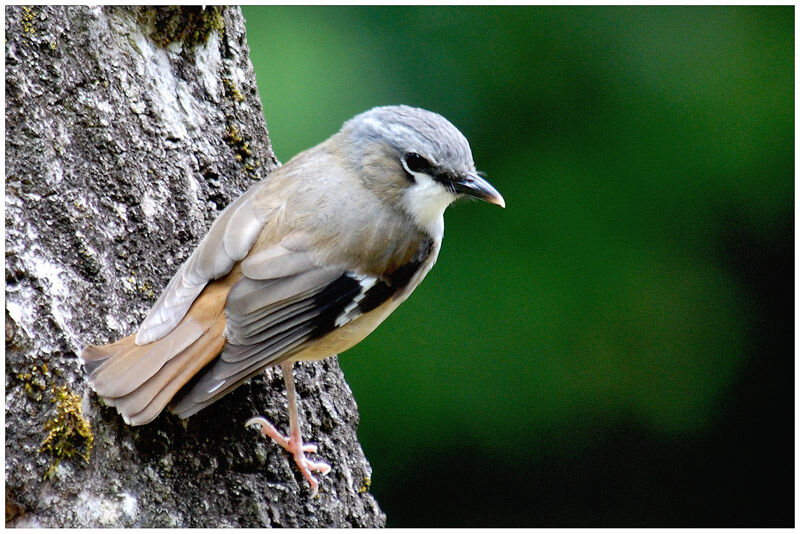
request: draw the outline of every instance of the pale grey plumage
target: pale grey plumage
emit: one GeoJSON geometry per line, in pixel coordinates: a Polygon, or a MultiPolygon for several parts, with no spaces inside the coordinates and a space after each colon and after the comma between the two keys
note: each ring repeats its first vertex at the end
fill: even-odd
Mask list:
{"type": "Polygon", "coordinates": [[[441,166],[457,174],[465,174],[475,171],[471,150],[468,141],[458,129],[440,115],[422,109],[402,105],[375,108],[356,116],[344,124],[341,132],[349,138],[349,143],[355,147],[352,157],[355,166],[359,166],[370,159],[357,147],[368,146],[372,142],[387,143],[400,154],[410,151],[421,155],[437,166],[441,166]]]}

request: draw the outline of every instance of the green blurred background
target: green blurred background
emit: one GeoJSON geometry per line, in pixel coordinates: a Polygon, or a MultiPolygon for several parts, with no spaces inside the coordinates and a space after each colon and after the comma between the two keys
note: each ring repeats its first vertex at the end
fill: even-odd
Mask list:
{"type": "Polygon", "coordinates": [[[459,203],[446,214],[446,239],[437,265],[411,298],[377,332],[339,359],[361,409],[360,439],[374,470],[372,489],[393,526],[789,526],[793,525],[794,423],[793,386],[794,7],[244,7],[249,41],[274,150],[282,161],[328,137],[353,115],[377,105],[405,103],[439,112],[460,128],[471,142],[476,163],[507,199],[506,210],[481,203],[459,203]]]}

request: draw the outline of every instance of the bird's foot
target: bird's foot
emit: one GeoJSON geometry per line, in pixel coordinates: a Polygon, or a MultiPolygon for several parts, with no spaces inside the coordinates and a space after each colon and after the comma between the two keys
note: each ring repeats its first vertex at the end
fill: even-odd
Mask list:
{"type": "Polygon", "coordinates": [[[310,460],[305,457],[305,453],[315,453],[317,450],[317,446],[313,444],[304,444],[299,433],[287,437],[282,434],[268,421],[264,418],[259,416],[249,419],[244,426],[259,424],[264,435],[271,438],[293,456],[295,462],[301,472],[310,485],[312,492],[312,498],[317,495],[319,484],[311,472],[318,472],[323,475],[328,473],[331,469],[330,465],[324,462],[310,460]]]}

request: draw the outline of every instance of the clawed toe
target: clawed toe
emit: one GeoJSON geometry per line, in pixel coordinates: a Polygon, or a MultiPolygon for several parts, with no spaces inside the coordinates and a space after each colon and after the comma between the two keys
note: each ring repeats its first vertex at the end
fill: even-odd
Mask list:
{"type": "Polygon", "coordinates": [[[321,461],[313,461],[306,459],[308,465],[310,470],[318,472],[323,475],[329,473],[331,470],[331,466],[325,462],[321,461]]]}
{"type": "Polygon", "coordinates": [[[317,495],[319,484],[311,472],[317,472],[324,475],[331,471],[331,466],[324,462],[311,460],[305,457],[305,453],[317,453],[317,445],[309,443],[303,444],[299,436],[285,436],[278,431],[272,424],[263,417],[258,416],[250,419],[245,423],[245,426],[260,425],[262,433],[272,439],[279,445],[292,455],[297,466],[311,487],[313,497],[317,495]]]}
{"type": "Polygon", "coordinates": [[[330,472],[331,468],[326,462],[308,460],[301,451],[300,453],[294,455],[295,462],[304,477],[309,484],[312,491],[312,498],[316,496],[318,492],[319,483],[312,473],[313,472],[319,472],[321,475],[330,472]]]}
{"type": "Polygon", "coordinates": [[[264,435],[272,439],[284,449],[289,450],[289,439],[280,433],[271,423],[261,416],[256,416],[245,422],[245,426],[248,427],[257,424],[261,426],[261,430],[264,435]]]}

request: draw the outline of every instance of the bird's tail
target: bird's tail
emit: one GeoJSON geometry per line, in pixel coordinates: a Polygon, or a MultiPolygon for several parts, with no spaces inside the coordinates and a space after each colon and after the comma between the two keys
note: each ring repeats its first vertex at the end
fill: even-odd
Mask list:
{"type": "Polygon", "coordinates": [[[90,385],[107,403],[115,407],[129,425],[141,425],[152,421],[187,382],[222,352],[225,342],[224,332],[225,324],[224,306],[231,283],[227,280],[210,283],[193,304],[182,320],[169,334],[149,344],[136,345],[135,334],[105,346],[88,346],[82,352],[81,357],[88,373],[90,385]]]}

